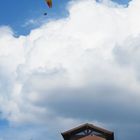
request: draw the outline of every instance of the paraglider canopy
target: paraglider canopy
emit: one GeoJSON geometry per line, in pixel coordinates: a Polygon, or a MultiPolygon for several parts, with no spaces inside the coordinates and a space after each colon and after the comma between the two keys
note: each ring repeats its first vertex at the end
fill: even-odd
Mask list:
{"type": "Polygon", "coordinates": [[[52,6],[52,0],[45,0],[49,8],[53,7],[52,6]]]}

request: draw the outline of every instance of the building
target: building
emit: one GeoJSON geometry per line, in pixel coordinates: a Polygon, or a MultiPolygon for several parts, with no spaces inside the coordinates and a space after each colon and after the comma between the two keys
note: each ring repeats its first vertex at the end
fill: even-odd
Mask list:
{"type": "Polygon", "coordinates": [[[69,130],[65,132],[61,133],[64,139],[65,140],[114,140],[114,133],[108,130],[95,126],[96,125],[85,123],[87,124],[84,124],[75,128],[69,130]]]}

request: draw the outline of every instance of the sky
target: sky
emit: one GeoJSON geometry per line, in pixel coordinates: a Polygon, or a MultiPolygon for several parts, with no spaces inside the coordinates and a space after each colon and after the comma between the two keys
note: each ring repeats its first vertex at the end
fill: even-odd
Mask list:
{"type": "MultiPolygon", "coordinates": [[[[61,0],[61,5],[58,0],[54,0],[53,7],[51,10],[45,5],[44,0],[23,0],[22,2],[18,0],[14,0],[10,1],[11,0],[5,1],[6,0],[1,0],[0,9],[0,25],[6,25],[11,27],[16,35],[26,35],[30,33],[30,30],[38,27],[45,22],[50,18],[55,18],[53,19],[59,18],[66,17],[68,13],[68,12],[66,9],[66,4],[70,1],[68,0],[61,0]],[[47,12],[49,14],[46,16],[43,14],[47,12]]],[[[112,0],[120,4],[129,4],[127,3],[131,0],[112,0]]]]}
{"type": "Polygon", "coordinates": [[[46,20],[51,17],[56,18],[64,16],[68,13],[67,12],[65,9],[66,3],[69,1],[67,0],[61,0],[61,6],[58,1],[59,0],[54,0],[54,4],[53,2],[54,7],[50,10],[49,9],[45,3],[44,0],[23,0],[22,2],[18,0],[14,0],[10,1],[11,0],[5,1],[6,0],[1,0],[0,9],[0,15],[1,19],[0,21],[0,25],[8,25],[14,29],[14,32],[19,35],[20,34],[27,34],[31,31],[29,30],[37,27],[41,25],[39,24],[42,24],[43,20],[46,20]],[[48,12],[46,13],[48,13],[47,17],[44,16],[44,13],[48,12]],[[33,24],[33,21],[35,21],[37,22],[33,24]],[[41,23],[36,23],[39,22],[41,23]]]}
{"type": "Polygon", "coordinates": [[[71,0],[53,1],[53,8],[49,9],[45,4],[44,1],[38,0],[35,1],[31,0],[18,1],[18,0],[9,1],[1,0],[0,9],[0,140],[63,140],[60,133],[81,124],[86,123],[92,123],[98,126],[114,131],[115,135],[115,140],[130,140],[139,138],[140,122],[140,76],[139,72],[140,68],[140,20],[139,16],[140,10],[140,0],[134,0],[130,1],[124,0],[71,0]],[[47,16],[43,16],[44,12],[48,12],[47,16]]]}

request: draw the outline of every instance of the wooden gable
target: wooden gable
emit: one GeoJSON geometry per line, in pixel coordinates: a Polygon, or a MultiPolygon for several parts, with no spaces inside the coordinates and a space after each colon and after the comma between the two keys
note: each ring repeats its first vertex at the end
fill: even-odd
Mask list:
{"type": "Polygon", "coordinates": [[[114,140],[114,133],[110,131],[96,126],[91,124],[85,123],[87,124],[84,124],[75,128],[72,129],[65,132],[61,133],[64,139],[65,140],[114,140]]]}

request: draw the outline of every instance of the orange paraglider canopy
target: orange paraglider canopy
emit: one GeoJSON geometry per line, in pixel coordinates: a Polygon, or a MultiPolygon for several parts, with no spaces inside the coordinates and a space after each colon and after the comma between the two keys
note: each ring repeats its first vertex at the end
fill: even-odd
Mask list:
{"type": "Polygon", "coordinates": [[[45,0],[47,4],[49,7],[50,9],[52,6],[52,0],[45,0]]]}

